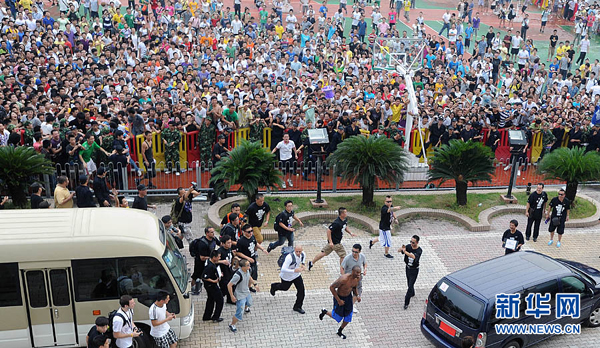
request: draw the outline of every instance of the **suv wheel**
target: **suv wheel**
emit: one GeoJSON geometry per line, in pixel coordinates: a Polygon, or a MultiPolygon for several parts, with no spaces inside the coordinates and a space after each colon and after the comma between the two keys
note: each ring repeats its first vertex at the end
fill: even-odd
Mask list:
{"type": "Polygon", "coordinates": [[[505,348],[521,348],[521,344],[518,341],[514,340],[512,341],[511,341],[502,347],[505,348]]]}
{"type": "Polygon", "coordinates": [[[587,318],[586,322],[587,326],[592,327],[599,327],[600,325],[600,306],[597,306],[591,313],[589,317],[587,318]]]}

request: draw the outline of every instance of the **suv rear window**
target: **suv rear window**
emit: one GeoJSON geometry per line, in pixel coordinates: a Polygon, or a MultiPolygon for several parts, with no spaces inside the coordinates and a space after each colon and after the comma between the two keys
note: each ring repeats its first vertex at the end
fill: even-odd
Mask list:
{"type": "Polygon", "coordinates": [[[484,303],[478,300],[446,280],[441,280],[432,291],[429,301],[443,312],[463,324],[475,329],[480,328],[484,309],[484,303]]]}

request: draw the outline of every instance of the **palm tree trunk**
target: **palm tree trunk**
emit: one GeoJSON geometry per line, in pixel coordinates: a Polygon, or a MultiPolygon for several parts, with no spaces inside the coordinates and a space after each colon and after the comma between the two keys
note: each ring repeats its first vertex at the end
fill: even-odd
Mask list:
{"type": "Polygon", "coordinates": [[[364,206],[368,206],[370,207],[375,205],[373,200],[374,196],[374,187],[364,187],[363,185],[362,190],[363,191],[362,198],[362,203],[364,206]]]}
{"type": "Polygon", "coordinates": [[[462,206],[468,205],[467,204],[467,195],[468,183],[463,181],[455,181],[456,185],[456,201],[457,205],[462,206]]]}
{"type": "Polygon", "coordinates": [[[575,202],[574,201],[576,197],[578,186],[578,182],[576,181],[567,181],[565,195],[571,202],[575,202]]]}
{"type": "Polygon", "coordinates": [[[8,187],[8,191],[12,199],[12,202],[15,207],[24,208],[22,209],[26,208],[27,202],[27,196],[25,191],[23,187],[17,186],[19,187],[14,187],[10,186],[12,187],[8,187]]]}

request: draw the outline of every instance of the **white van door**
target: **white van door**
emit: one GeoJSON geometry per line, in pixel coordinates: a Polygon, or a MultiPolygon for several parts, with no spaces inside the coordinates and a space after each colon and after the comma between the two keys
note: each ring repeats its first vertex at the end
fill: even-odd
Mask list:
{"type": "Polygon", "coordinates": [[[69,268],[55,268],[51,269],[28,269],[23,271],[25,286],[29,322],[34,347],[73,345],[77,343],[72,296],[69,268]]]}

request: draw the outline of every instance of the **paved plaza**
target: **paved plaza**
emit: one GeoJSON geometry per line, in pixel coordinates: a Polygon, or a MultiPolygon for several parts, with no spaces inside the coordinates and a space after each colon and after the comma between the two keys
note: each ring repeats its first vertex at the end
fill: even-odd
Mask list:
{"type": "MultiPolygon", "coordinates": [[[[348,253],[354,243],[360,243],[368,262],[367,273],[363,281],[363,300],[357,307],[359,311],[345,330],[348,339],[343,340],[335,334],[340,325],[327,316],[322,322],[317,317],[322,307],[331,309],[333,300],[328,287],[339,275],[339,259],[333,254],[319,261],[311,271],[303,273],[307,294],[304,302],[305,316],[292,311],[295,294],[293,286],[287,293],[278,292],[274,298],[268,293],[270,283],[279,281],[277,264],[280,248],[269,255],[259,254],[259,283],[262,291],[253,295],[254,305],[250,314],[244,316],[244,320],[238,324],[238,332],[234,334],[228,330],[227,324],[236,308],[226,304],[222,316],[226,320],[219,324],[203,322],[201,318],[206,298],[205,292],[194,298],[196,310],[196,325],[190,338],[180,342],[180,347],[284,347],[289,346],[312,347],[432,347],[421,333],[419,325],[424,309],[424,302],[430,290],[441,277],[462,268],[503,254],[501,243],[502,232],[508,227],[508,221],[514,218],[520,222],[519,229],[524,232],[527,218],[517,215],[505,215],[492,219],[492,230],[487,232],[469,232],[464,227],[448,221],[428,219],[411,220],[396,227],[393,242],[395,259],[384,258],[382,246],[374,246],[372,250],[367,249],[370,237],[365,231],[352,230],[359,235],[353,238],[345,234],[343,243],[348,253]],[[416,284],[416,295],[407,311],[403,309],[403,299],[407,288],[403,262],[400,254],[395,251],[402,243],[407,244],[414,233],[421,237],[420,245],[423,249],[419,277],[416,284]]],[[[529,242],[524,246],[524,250],[534,250],[552,256],[579,261],[600,269],[600,250],[597,238],[600,233],[600,226],[586,229],[571,229],[566,231],[561,249],[547,245],[547,225],[543,225],[538,243],[529,242]]],[[[600,340],[600,329],[583,328],[580,336],[553,337],[535,347],[598,347],[600,340]]],[[[302,245],[310,260],[326,242],[326,227],[320,224],[297,229],[296,242],[302,245]]],[[[203,203],[195,205],[196,235],[204,225],[200,217],[209,205],[203,203]]],[[[585,193],[595,198],[600,199],[600,191],[586,188],[585,193]]],[[[158,213],[168,208],[160,207],[158,213]]],[[[554,195],[553,188],[548,194],[554,195]]]]}

